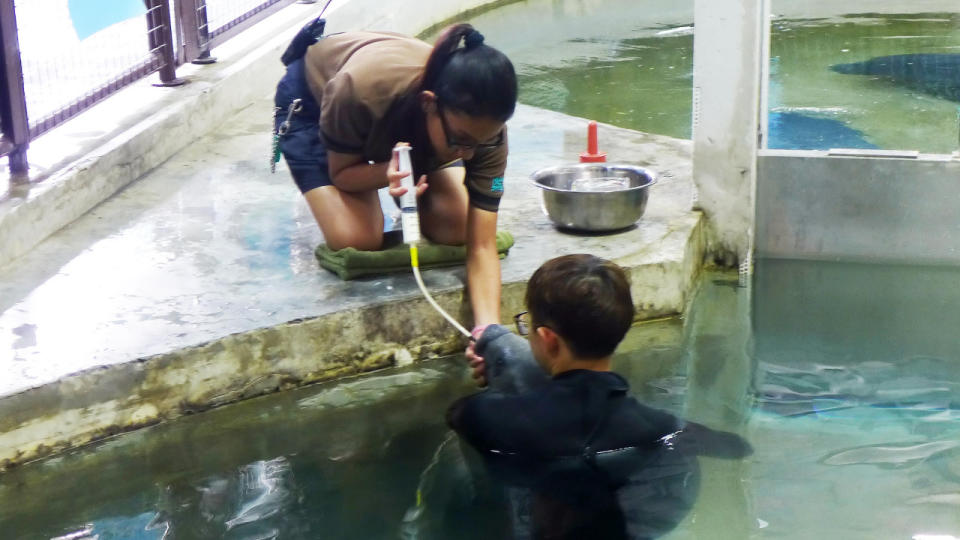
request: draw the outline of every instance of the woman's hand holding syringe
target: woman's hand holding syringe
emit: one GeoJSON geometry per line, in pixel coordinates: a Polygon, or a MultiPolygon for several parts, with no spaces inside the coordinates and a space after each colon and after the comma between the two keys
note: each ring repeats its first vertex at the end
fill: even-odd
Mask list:
{"type": "MultiPolygon", "coordinates": [[[[404,142],[400,142],[395,146],[388,168],[387,173],[389,188],[388,192],[391,197],[400,197],[406,193],[408,188],[403,186],[403,179],[411,174],[399,170],[399,156],[397,147],[409,147],[409,143],[404,142]]],[[[416,184],[416,194],[418,197],[424,193],[428,187],[426,175],[421,175],[420,179],[416,184]]]]}

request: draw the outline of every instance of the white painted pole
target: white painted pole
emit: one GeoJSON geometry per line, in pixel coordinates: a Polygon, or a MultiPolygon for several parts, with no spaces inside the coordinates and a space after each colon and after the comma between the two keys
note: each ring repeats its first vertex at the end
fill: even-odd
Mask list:
{"type": "Polygon", "coordinates": [[[708,219],[708,251],[717,261],[731,267],[747,257],[753,234],[757,154],[762,118],[761,110],[763,101],[760,90],[764,77],[762,48],[765,42],[764,33],[768,0],[695,0],[694,11],[695,30],[694,49],[693,173],[699,193],[698,204],[708,219]]]}

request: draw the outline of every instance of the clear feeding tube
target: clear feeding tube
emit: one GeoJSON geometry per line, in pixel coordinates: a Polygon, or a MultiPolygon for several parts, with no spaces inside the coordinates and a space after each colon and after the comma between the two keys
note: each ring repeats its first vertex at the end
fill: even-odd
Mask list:
{"type": "Polygon", "coordinates": [[[417,284],[428,303],[452,325],[466,337],[471,338],[470,332],[438,305],[429,293],[422,279],[419,269],[418,250],[417,245],[421,239],[416,198],[416,189],[410,156],[411,146],[395,146],[394,150],[398,157],[398,171],[407,173],[401,181],[401,186],[408,190],[400,197],[401,215],[401,222],[404,243],[409,245],[411,265],[417,284]]]}

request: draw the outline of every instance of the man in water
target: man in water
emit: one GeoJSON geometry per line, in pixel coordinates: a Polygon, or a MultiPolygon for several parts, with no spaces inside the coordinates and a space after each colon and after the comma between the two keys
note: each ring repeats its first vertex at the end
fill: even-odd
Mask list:
{"type": "Polygon", "coordinates": [[[652,538],[672,529],[692,505],[698,485],[697,453],[739,458],[750,453],[749,444],[735,434],[714,431],[644,405],[629,395],[628,381],[611,370],[612,354],[633,322],[634,308],[627,276],[615,263],[589,255],[567,255],[547,261],[531,276],[526,295],[527,312],[516,315],[518,333],[529,336],[529,345],[516,343],[521,340],[497,325],[486,330],[476,346],[485,363],[474,366],[475,376],[489,389],[456,401],[448,410],[447,423],[481,455],[492,475],[510,487],[515,536],[541,538],[652,538]]]}

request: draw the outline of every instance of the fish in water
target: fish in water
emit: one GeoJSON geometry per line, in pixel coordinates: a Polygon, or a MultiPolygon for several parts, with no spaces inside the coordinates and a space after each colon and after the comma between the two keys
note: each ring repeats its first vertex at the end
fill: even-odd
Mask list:
{"type": "Polygon", "coordinates": [[[908,500],[907,504],[911,505],[922,504],[943,504],[956,506],[960,506],[960,492],[956,492],[952,493],[944,493],[936,494],[913,498],[908,500]]]}
{"type": "Polygon", "coordinates": [[[885,446],[873,445],[854,448],[833,453],[823,458],[822,463],[829,465],[846,465],[871,464],[891,468],[896,468],[913,465],[927,460],[937,455],[954,450],[960,446],[957,441],[934,441],[925,443],[910,445],[891,445],[885,446]]]}
{"type": "Polygon", "coordinates": [[[868,75],[884,78],[930,95],[955,101],[960,101],[960,54],[903,54],[871,58],[865,61],[832,65],[831,70],[845,74],[868,75]]]}

